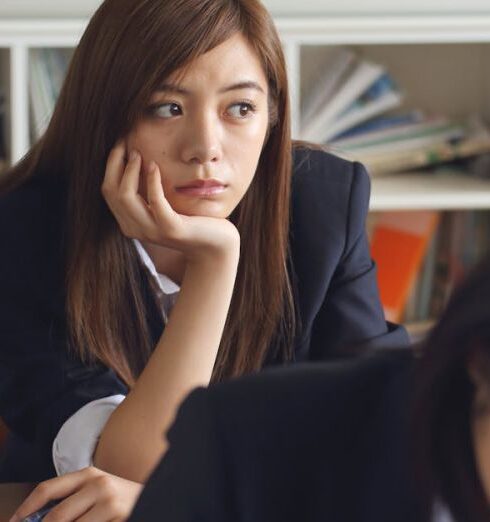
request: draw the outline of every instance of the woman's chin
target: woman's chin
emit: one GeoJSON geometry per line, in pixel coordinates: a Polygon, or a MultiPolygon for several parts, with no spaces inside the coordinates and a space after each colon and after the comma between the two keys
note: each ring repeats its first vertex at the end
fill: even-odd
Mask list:
{"type": "Polygon", "coordinates": [[[173,207],[177,213],[188,216],[196,216],[218,218],[226,218],[231,214],[232,210],[231,210],[220,202],[201,199],[186,205],[180,205],[173,207]]]}

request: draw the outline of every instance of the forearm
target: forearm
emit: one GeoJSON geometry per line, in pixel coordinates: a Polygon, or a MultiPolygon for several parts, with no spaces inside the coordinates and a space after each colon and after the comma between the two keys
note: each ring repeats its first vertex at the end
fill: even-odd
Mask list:
{"type": "Polygon", "coordinates": [[[93,461],[97,467],[126,478],[143,482],[166,450],[164,434],[172,422],[178,407],[187,394],[197,386],[205,386],[209,383],[220,342],[232,295],[238,261],[238,247],[219,254],[218,259],[214,256],[188,263],[179,297],[164,332],[147,365],[133,388],[121,405],[114,411],[102,433],[93,461]]]}

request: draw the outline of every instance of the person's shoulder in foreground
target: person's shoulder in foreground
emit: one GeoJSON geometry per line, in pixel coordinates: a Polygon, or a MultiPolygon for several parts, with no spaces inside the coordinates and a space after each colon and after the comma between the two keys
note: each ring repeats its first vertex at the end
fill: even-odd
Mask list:
{"type": "Polygon", "coordinates": [[[364,356],[326,364],[305,365],[295,368],[270,371],[193,392],[185,402],[169,435],[170,450],[151,477],[130,520],[135,521],[153,520],[157,515],[171,522],[197,520],[238,520],[254,522],[291,521],[309,522],[322,520],[367,522],[384,520],[410,522],[421,520],[411,478],[408,433],[408,402],[412,379],[413,359],[410,350],[375,352],[364,356]]]}
{"type": "Polygon", "coordinates": [[[293,166],[291,238],[291,254],[294,274],[293,281],[301,314],[301,335],[296,352],[297,360],[317,360],[334,358],[345,353],[347,349],[361,346],[365,349],[404,346],[408,345],[409,339],[403,327],[385,321],[377,287],[376,266],[371,257],[365,228],[370,196],[370,180],[366,169],[359,163],[347,161],[321,149],[297,144],[293,150],[293,166]]]}

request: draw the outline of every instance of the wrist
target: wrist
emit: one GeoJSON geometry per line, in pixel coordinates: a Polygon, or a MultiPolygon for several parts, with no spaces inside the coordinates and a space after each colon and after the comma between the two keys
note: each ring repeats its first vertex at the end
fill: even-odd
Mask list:
{"type": "Polygon", "coordinates": [[[233,229],[227,234],[225,238],[221,237],[219,242],[205,244],[190,250],[185,253],[186,263],[192,266],[211,263],[238,264],[240,253],[240,236],[237,230],[233,229]]]}
{"type": "Polygon", "coordinates": [[[196,271],[206,271],[210,270],[214,272],[218,275],[222,272],[227,272],[230,270],[236,271],[240,256],[240,241],[235,244],[228,244],[225,248],[222,244],[219,248],[211,247],[203,248],[186,256],[186,274],[189,270],[196,271]]]}

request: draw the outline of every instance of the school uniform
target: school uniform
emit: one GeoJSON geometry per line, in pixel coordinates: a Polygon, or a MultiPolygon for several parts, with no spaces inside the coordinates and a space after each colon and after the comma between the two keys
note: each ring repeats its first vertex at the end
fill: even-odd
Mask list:
{"type": "Polygon", "coordinates": [[[424,511],[413,468],[414,456],[410,432],[410,396],[415,382],[413,358],[409,349],[372,353],[352,359],[270,370],[254,375],[196,390],[185,400],[168,435],[169,449],[148,480],[129,521],[204,522],[238,521],[243,522],[412,522],[444,520],[424,511]]]}
{"type": "MultiPolygon", "coordinates": [[[[33,179],[14,191],[0,198],[0,234],[3,246],[0,262],[0,414],[12,432],[0,470],[0,481],[39,481],[54,475],[53,448],[64,472],[71,470],[70,466],[81,465],[84,459],[73,455],[90,439],[93,444],[115,404],[110,401],[123,399],[128,390],[113,371],[101,364],[89,368],[67,350],[66,335],[63,226],[65,218],[66,194],[64,183],[55,177],[33,179]],[[68,425],[75,437],[57,437],[68,425]]],[[[298,362],[335,359],[343,356],[347,347],[366,346],[365,349],[407,345],[408,338],[403,328],[385,321],[378,295],[375,266],[370,257],[365,229],[369,197],[369,178],[362,165],[345,161],[325,152],[299,149],[294,152],[294,172],[292,190],[292,219],[290,229],[290,267],[301,330],[294,342],[294,360],[298,362]]],[[[148,313],[148,322],[156,344],[164,325],[161,314],[148,313]]],[[[142,260],[142,287],[150,293],[151,268],[142,260]]],[[[281,364],[282,358],[271,350],[266,365],[281,364]]]]}

